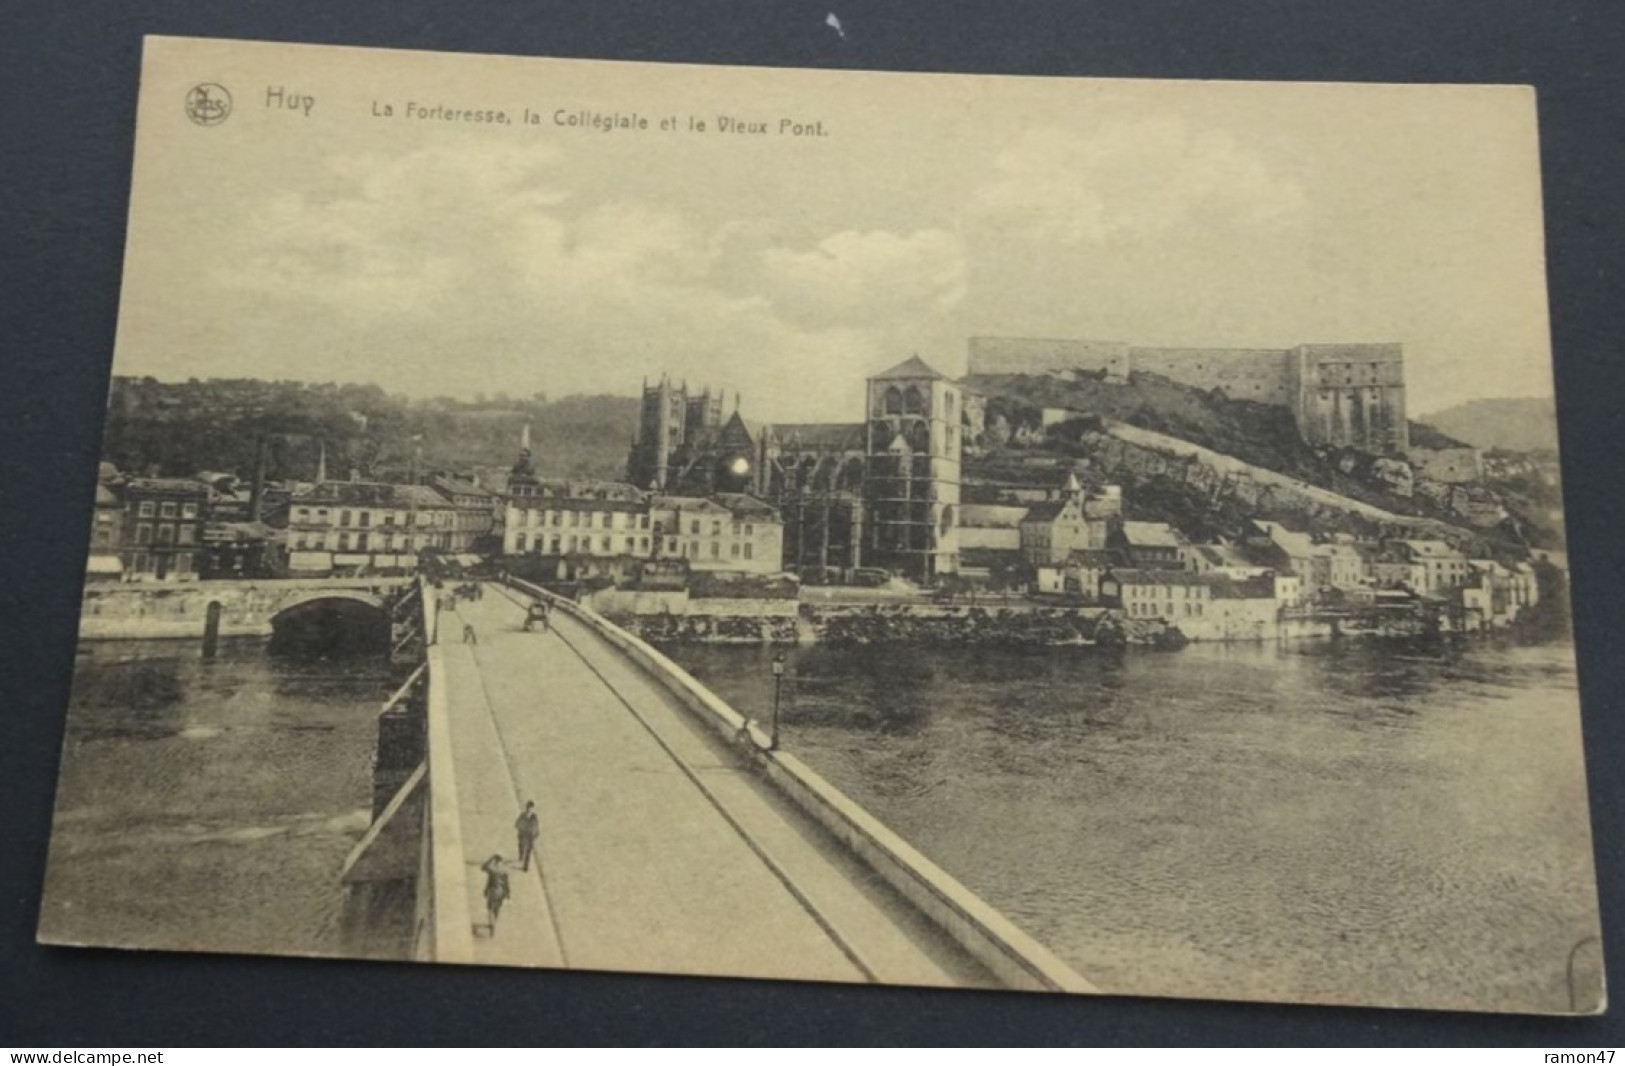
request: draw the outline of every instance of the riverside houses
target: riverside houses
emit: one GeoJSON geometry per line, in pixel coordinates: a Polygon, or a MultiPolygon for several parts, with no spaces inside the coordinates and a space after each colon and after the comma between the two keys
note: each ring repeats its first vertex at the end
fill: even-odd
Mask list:
{"type": "Polygon", "coordinates": [[[133,478],[124,483],[121,490],[124,509],[119,555],[126,580],[138,581],[163,580],[195,580],[198,576],[198,560],[209,495],[209,488],[196,480],[175,478],[133,478]]]}
{"type": "Polygon", "coordinates": [[[1104,546],[1124,552],[1133,567],[1148,569],[1186,569],[1184,538],[1167,523],[1135,521],[1125,521],[1111,532],[1104,546]]]}
{"type": "Polygon", "coordinates": [[[1121,608],[1128,619],[1161,620],[1192,641],[1251,641],[1277,636],[1280,614],[1279,590],[1273,574],[1238,581],[1219,573],[1197,574],[1188,570],[1131,569],[1107,570],[1100,579],[1100,602],[1121,608]]]}
{"type": "Polygon", "coordinates": [[[1389,545],[1398,559],[1421,567],[1422,586],[1414,590],[1425,596],[1442,597],[1450,590],[1467,582],[1472,572],[1471,564],[1465,555],[1445,542],[1436,540],[1400,540],[1389,545]]]}
{"type": "Polygon", "coordinates": [[[782,570],[783,528],[778,512],[767,503],[742,493],[719,493],[708,499],[672,496],[653,496],[650,505],[658,537],[664,538],[658,550],[662,554],[686,557],[691,570],[735,571],[767,575],[782,570]]]}
{"type": "Polygon", "coordinates": [[[710,497],[646,494],[623,482],[535,481],[510,495],[503,533],[504,554],[540,556],[544,570],[566,580],[597,574],[617,576],[645,569],[644,564],[657,560],[680,560],[687,570],[772,574],[782,569],[783,527],[777,510],[762,501],[743,493],[717,493],[710,497]]]}

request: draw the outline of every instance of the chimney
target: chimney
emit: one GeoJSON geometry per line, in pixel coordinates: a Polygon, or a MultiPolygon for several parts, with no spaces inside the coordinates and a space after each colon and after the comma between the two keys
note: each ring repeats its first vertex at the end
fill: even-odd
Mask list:
{"type": "Polygon", "coordinates": [[[249,520],[256,522],[261,521],[263,510],[263,500],[266,460],[266,438],[261,434],[256,441],[255,458],[251,486],[249,508],[249,520]]]}

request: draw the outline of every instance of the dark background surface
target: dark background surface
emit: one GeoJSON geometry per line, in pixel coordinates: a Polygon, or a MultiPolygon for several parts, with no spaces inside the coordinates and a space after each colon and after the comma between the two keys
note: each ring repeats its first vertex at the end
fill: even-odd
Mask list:
{"type": "Polygon", "coordinates": [[[1625,592],[1620,547],[1625,485],[1619,475],[1625,370],[1619,354],[1625,226],[1615,199],[1625,177],[1625,4],[1461,0],[1096,0],[919,4],[826,0],[823,4],[374,0],[287,0],[274,4],[157,0],[9,0],[0,9],[0,687],[0,1045],[575,1043],[1517,1044],[1602,1047],[1623,1044],[1620,1017],[1575,1020],[791,984],[43,948],[33,944],[119,289],[141,36],[150,33],[530,55],[751,65],[1049,75],[1534,84],[1539,92],[1549,271],[1588,758],[1609,971],[1625,973],[1625,797],[1622,788],[1625,592]],[[848,31],[844,42],[823,21],[832,9],[848,31]]]}

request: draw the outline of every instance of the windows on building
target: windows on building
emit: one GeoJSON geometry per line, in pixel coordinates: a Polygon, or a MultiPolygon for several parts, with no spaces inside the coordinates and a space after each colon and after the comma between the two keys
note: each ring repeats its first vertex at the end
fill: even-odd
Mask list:
{"type": "Polygon", "coordinates": [[[141,501],[138,506],[138,515],[141,517],[153,517],[156,512],[155,502],[149,500],[147,501],[141,501]]]}
{"type": "Polygon", "coordinates": [[[149,545],[152,541],[153,528],[151,523],[138,523],[136,527],[135,543],[138,545],[149,545]]]}
{"type": "Polygon", "coordinates": [[[181,517],[187,519],[195,519],[198,515],[198,505],[194,502],[186,502],[181,505],[181,517]]]}
{"type": "Polygon", "coordinates": [[[157,526],[156,533],[156,541],[158,545],[163,546],[172,545],[174,541],[175,528],[173,524],[169,523],[161,523],[157,526]]]}
{"type": "Polygon", "coordinates": [[[178,511],[177,504],[173,501],[165,501],[160,504],[160,517],[165,518],[173,518],[177,516],[178,511]]]}
{"type": "Polygon", "coordinates": [[[753,555],[753,544],[747,541],[743,546],[743,555],[746,560],[751,560],[753,555]]]}
{"type": "Polygon", "coordinates": [[[196,543],[196,527],[188,524],[182,524],[177,531],[177,543],[181,545],[191,545],[196,543]]]}

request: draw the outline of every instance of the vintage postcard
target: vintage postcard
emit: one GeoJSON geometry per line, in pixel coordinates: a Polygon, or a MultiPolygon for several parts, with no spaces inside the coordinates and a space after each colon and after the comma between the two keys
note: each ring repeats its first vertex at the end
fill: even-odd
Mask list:
{"type": "Polygon", "coordinates": [[[1605,1003],[1557,455],[1533,93],[1517,87],[1105,81],[666,66],[157,38],[145,43],[122,301],[39,937],[47,943],[859,982],[1542,1013],[1597,1013],[1605,1003]]]}

